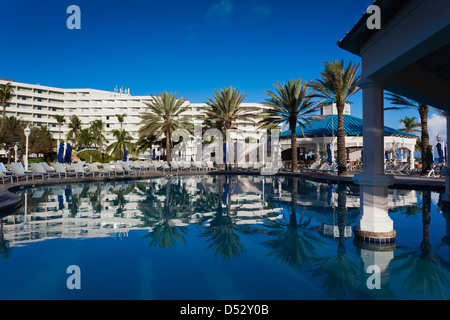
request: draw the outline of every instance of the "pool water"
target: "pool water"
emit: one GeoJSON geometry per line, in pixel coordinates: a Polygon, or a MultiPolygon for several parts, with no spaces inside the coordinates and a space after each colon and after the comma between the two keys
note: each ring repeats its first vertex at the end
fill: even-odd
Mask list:
{"type": "Polygon", "coordinates": [[[361,299],[448,299],[450,294],[449,237],[450,214],[441,211],[439,205],[440,194],[435,192],[393,189],[389,191],[389,213],[398,234],[394,245],[365,244],[355,239],[352,229],[359,217],[359,188],[315,182],[298,178],[251,176],[201,175],[144,180],[45,186],[16,190],[23,197],[22,206],[15,211],[4,213],[1,222],[0,299],[81,299],[236,300],[361,299]],[[371,264],[379,267],[378,287],[369,286],[374,278],[368,268],[371,264]],[[68,272],[68,266],[78,266],[78,273],[68,272]],[[69,278],[80,287],[70,289],[69,278]]]}

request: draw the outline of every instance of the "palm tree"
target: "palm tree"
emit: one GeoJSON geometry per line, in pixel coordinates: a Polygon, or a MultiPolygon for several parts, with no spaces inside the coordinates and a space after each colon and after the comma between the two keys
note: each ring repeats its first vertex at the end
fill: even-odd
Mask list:
{"type": "Polygon", "coordinates": [[[291,132],[292,167],[293,172],[298,171],[297,152],[297,144],[296,127],[299,126],[304,135],[305,124],[311,126],[310,121],[321,117],[311,115],[319,106],[318,102],[313,100],[315,93],[314,91],[308,92],[309,87],[307,83],[302,82],[301,77],[296,80],[289,80],[287,84],[279,82],[273,85],[276,90],[276,93],[266,90],[264,91],[268,94],[269,98],[262,104],[270,108],[261,115],[262,119],[261,127],[269,128],[275,125],[288,124],[291,132]]]}
{"type": "Polygon", "coordinates": [[[82,128],[82,122],[77,115],[72,115],[70,122],[68,124],[68,128],[71,130],[67,133],[66,138],[69,139],[73,139],[74,143],[75,147],[77,143],[77,136],[80,132],[82,128]]]}
{"type": "Polygon", "coordinates": [[[114,155],[116,159],[122,159],[124,155],[124,148],[128,149],[129,150],[133,149],[132,137],[131,136],[126,130],[119,130],[115,129],[111,131],[112,135],[115,137],[116,141],[111,144],[106,148],[105,152],[111,152],[111,155],[114,155]]]}
{"type": "Polygon", "coordinates": [[[59,141],[61,141],[61,129],[62,123],[63,125],[66,121],[63,115],[53,115],[53,116],[56,120],[58,122],[59,130],[59,141]]]}
{"type": "Polygon", "coordinates": [[[151,95],[152,99],[152,103],[145,103],[151,111],[140,115],[142,120],[139,124],[143,126],[139,129],[139,138],[155,136],[158,141],[164,134],[166,138],[166,152],[167,162],[171,163],[171,156],[172,134],[177,129],[185,129],[191,132],[193,125],[190,118],[182,114],[189,110],[189,106],[185,106],[186,98],[179,98],[177,94],[164,92],[159,95],[151,95]]]}
{"type": "Polygon", "coordinates": [[[336,104],[338,115],[337,142],[338,154],[337,153],[338,171],[338,176],[348,175],[346,159],[347,159],[347,155],[345,145],[344,110],[346,104],[349,98],[359,91],[360,88],[356,85],[360,77],[356,75],[360,67],[361,63],[356,66],[351,62],[345,67],[343,60],[340,62],[336,60],[330,63],[326,61],[325,64],[325,70],[321,74],[321,79],[317,79],[311,83],[311,87],[318,92],[318,96],[336,104]]]}
{"type": "Polygon", "coordinates": [[[94,142],[95,144],[95,139],[90,129],[91,128],[84,128],[83,130],[82,128],[78,134],[76,143],[79,149],[92,147],[91,146],[94,142]]]}
{"type": "Polygon", "coordinates": [[[127,114],[117,114],[116,116],[120,124],[120,129],[122,132],[123,128],[123,124],[125,119],[126,116],[127,118],[127,114]]]}
{"type": "Polygon", "coordinates": [[[107,142],[107,140],[103,134],[104,129],[105,125],[102,120],[98,119],[100,120],[95,120],[91,122],[91,126],[90,128],[93,135],[96,141],[98,141],[98,144],[100,156],[100,160],[103,160],[102,151],[103,142],[107,142]]]}
{"type": "Polygon", "coordinates": [[[417,110],[420,116],[421,132],[421,147],[422,167],[421,176],[426,176],[431,168],[431,162],[429,148],[428,118],[430,106],[424,103],[411,99],[406,98],[397,94],[389,93],[387,95],[387,100],[391,102],[395,106],[387,107],[383,110],[401,110],[410,109],[417,110]]]}
{"type": "Polygon", "coordinates": [[[0,100],[2,104],[3,109],[2,114],[2,121],[0,129],[0,135],[3,130],[4,125],[6,116],[6,110],[7,104],[12,98],[14,94],[14,90],[10,83],[8,83],[4,85],[0,85],[0,100]]]}
{"type": "Polygon", "coordinates": [[[206,97],[208,100],[205,115],[200,119],[206,121],[206,124],[221,130],[235,129],[238,120],[248,120],[255,116],[250,112],[255,111],[251,108],[244,109],[240,107],[247,95],[231,87],[219,89],[221,91],[214,90],[215,94],[212,98],[206,97]]]}
{"type": "Polygon", "coordinates": [[[420,122],[416,122],[416,117],[411,117],[405,116],[404,118],[400,120],[400,123],[403,123],[404,126],[405,127],[398,130],[403,131],[407,133],[412,133],[420,131],[420,130],[415,129],[422,126],[420,122]]]}

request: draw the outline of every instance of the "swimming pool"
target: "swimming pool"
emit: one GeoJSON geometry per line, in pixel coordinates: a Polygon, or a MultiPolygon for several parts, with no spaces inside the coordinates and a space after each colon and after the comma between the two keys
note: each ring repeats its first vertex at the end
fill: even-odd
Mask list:
{"type": "Polygon", "coordinates": [[[386,245],[365,244],[355,239],[352,230],[359,216],[359,187],[321,183],[298,178],[251,176],[199,175],[143,180],[45,186],[16,190],[23,198],[21,207],[1,219],[0,299],[106,299],[211,300],[228,299],[232,300],[363,299],[448,299],[450,290],[449,261],[449,214],[439,210],[440,194],[436,192],[394,189],[389,190],[389,212],[397,232],[396,243],[386,245]],[[375,260],[380,266],[379,289],[369,286],[371,274],[367,269],[375,260]]]}

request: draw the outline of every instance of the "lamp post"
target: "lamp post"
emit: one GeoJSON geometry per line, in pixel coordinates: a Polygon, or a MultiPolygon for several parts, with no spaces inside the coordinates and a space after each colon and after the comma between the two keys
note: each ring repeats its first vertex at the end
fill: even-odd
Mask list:
{"type": "Polygon", "coordinates": [[[24,131],[24,132],[26,139],[26,146],[25,155],[24,164],[25,170],[28,170],[28,141],[31,131],[29,127],[27,125],[27,127],[24,131]]]}
{"type": "Polygon", "coordinates": [[[14,146],[15,156],[15,161],[17,164],[18,160],[18,145],[17,142],[14,146]]]}

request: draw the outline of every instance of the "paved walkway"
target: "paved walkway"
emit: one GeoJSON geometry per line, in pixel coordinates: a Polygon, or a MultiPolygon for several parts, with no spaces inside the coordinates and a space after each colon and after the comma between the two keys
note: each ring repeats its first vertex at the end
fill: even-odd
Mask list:
{"type": "MultiPolygon", "coordinates": [[[[183,171],[175,172],[147,171],[140,174],[125,175],[116,175],[79,178],[74,177],[62,178],[41,179],[37,178],[33,181],[21,181],[18,183],[8,183],[0,186],[0,216],[20,204],[21,197],[11,192],[20,187],[36,186],[60,184],[84,183],[95,182],[108,181],[145,179],[158,178],[168,176],[176,176],[206,174],[248,174],[259,175],[259,172],[253,171],[241,171],[237,170],[223,171],[183,171]]],[[[394,175],[394,187],[410,189],[431,189],[437,191],[443,191],[445,188],[445,178],[441,177],[432,178],[424,177],[417,175],[394,175]]],[[[301,172],[297,173],[287,172],[278,172],[277,176],[303,177],[311,180],[335,183],[341,182],[350,184],[354,184],[352,175],[342,177],[330,174],[301,172]]]]}

